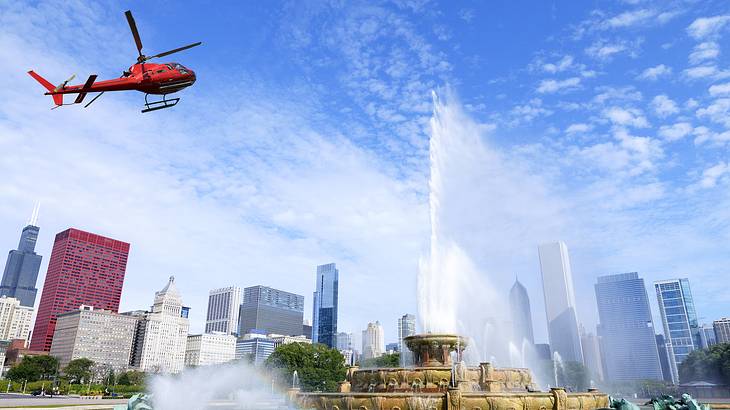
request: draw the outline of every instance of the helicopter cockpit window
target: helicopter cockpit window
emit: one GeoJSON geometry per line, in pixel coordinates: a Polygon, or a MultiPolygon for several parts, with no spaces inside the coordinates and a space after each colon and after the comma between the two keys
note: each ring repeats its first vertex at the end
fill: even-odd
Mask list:
{"type": "Polygon", "coordinates": [[[185,67],[178,63],[171,63],[175,69],[179,71],[182,74],[187,74],[188,72],[188,71],[185,67]]]}

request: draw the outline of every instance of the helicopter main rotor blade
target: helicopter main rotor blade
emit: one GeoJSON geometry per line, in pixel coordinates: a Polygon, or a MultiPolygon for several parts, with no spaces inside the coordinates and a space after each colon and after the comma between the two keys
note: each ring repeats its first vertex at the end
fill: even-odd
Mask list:
{"type": "Polygon", "coordinates": [[[168,51],[151,56],[147,57],[145,57],[145,60],[148,60],[154,58],[162,57],[175,53],[194,47],[198,46],[202,44],[202,42],[199,42],[195,43],[178,48],[168,51]]]}
{"type": "Polygon", "coordinates": [[[135,21],[130,10],[126,10],[125,14],[136,44],[138,51],[140,57],[144,57],[141,51],[143,47],[135,21]]]}

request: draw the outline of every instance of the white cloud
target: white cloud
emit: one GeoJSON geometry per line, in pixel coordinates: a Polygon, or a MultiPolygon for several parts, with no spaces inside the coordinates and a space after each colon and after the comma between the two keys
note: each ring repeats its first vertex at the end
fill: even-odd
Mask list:
{"type": "Polygon", "coordinates": [[[676,103],[667,96],[665,95],[657,95],[652,99],[651,105],[654,111],[658,116],[662,117],[666,117],[670,115],[678,113],[679,109],[676,103]]]}
{"type": "Polygon", "coordinates": [[[698,118],[709,118],[711,121],[722,124],[730,128],[730,98],[719,98],[706,107],[698,109],[696,112],[698,118]]]}
{"type": "Polygon", "coordinates": [[[672,72],[672,68],[660,63],[659,65],[645,69],[637,78],[639,79],[652,80],[656,80],[663,77],[669,76],[672,72]]]}
{"type": "Polygon", "coordinates": [[[510,113],[512,117],[511,123],[514,125],[521,123],[529,123],[538,117],[551,115],[553,111],[543,107],[542,104],[542,100],[538,98],[533,98],[526,104],[515,106],[510,113]]]}
{"type": "Polygon", "coordinates": [[[692,67],[684,70],[683,73],[690,79],[701,79],[705,78],[714,79],[722,79],[730,77],[730,70],[719,70],[717,66],[711,65],[707,66],[702,66],[692,67]]]}
{"type": "Polygon", "coordinates": [[[600,60],[609,60],[615,55],[624,52],[628,51],[626,44],[622,43],[609,43],[600,41],[594,43],[589,47],[585,51],[587,55],[593,58],[600,60]]]}
{"type": "Polygon", "coordinates": [[[704,170],[699,184],[703,188],[711,188],[716,186],[719,180],[723,179],[726,175],[730,173],[730,165],[725,162],[720,162],[715,165],[711,167],[704,170]]]}
{"type": "Polygon", "coordinates": [[[730,94],[730,82],[726,83],[713,85],[709,88],[709,93],[713,96],[726,95],[730,94]]]}
{"type": "Polygon", "coordinates": [[[577,77],[573,77],[563,80],[557,80],[549,79],[541,81],[537,89],[537,92],[542,93],[554,93],[563,90],[573,89],[579,86],[581,82],[581,78],[577,77]]]}
{"type": "Polygon", "coordinates": [[[719,15],[712,17],[705,17],[696,19],[687,29],[688,34],[692,37],[699,40],[708,37],[716,35],[730,22],[730,15],[719,15]]]}
{"type": "Polygon", "coordinates": [[[693,132],[693,126],[687,122],[680,122],[672,125],[667,125],[661,126],[658,133],[664,139],[668,141],[676,141],[683,138],[693,132]]]}
{"type": "Polygon", "coordinates": [[[716,59],[720,53],[720,48],[718,42],[710,41],[701,43],[695,46],[692,52],[689,57],[689,62],[692,64],[696,64],[700,63],[704,61],[716,59]]]}
{"type": "Polygon", "coordinates": [[[570,135],[578,133],[584,133],[590,131],[592,128],[592,126],[588,124],[582,123],[575,123],[570,125],[566,128],[565,132],[570,135]]]}
{"type": "Polygon", "coordinates": [[[573,64],[573,57],[569,55],[565,55],[561,60],[556,63],[546,63],[541,66],[542,70],[549,73],[556,73],[564,71],[570,68],[573,64]]]}
{"type": "Polygon", "coordinates": [[[636,10],[624,12],[605,21],[605,25],[610,28],[619,28],[632,26],[646,23],[651,19],[657,15],[656,11],[651,9],[640,9],[636,10]]]}
{"type": "Polygon", "coordinates": [[[610,120],[614,125],[625,126],[629,126],[639,128],[645,128],[649,126],[648,122],[641,111],[641,110],[634,108],[628,108],[626,109],[614,106],[603,111],[603,116],[610,120]]]}
{"type": "Polygon", "coordinates": [[[694,144],[697,145],[701,145],[707,142],[709,142],[715,145],[723,145],[730,142],[730,130],[719,133],[715,132],[704,126],[698,126],[693,131],[693,135],[695,135],[694,144]]]}

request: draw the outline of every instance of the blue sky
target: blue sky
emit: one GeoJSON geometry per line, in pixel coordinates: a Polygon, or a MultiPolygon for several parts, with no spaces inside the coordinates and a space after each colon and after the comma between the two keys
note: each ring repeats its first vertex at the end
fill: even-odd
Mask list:
{"type": "Polygon", "coordinates": [[[580,320],[591,330],[597,322],[592,288],[597,275],[637,270],[647,281],[680,276],[689,276],[704,322],[729,315],[730,293],[721,286],[728,267],[729,212],[730,70],[726,44],[730,32],[730,5],[720,1],[544,1],[435,2],[406,0],[387,2],[224,2],[181,5],[175,2],[21,2],[0,4],[0,151],[0,249],[11,249],[36,200],[42,200],[40,251],[48,261],[53,234],[71,225],[133,243],[122,303],[125,309],[145,308],[170,274],[176,274],[185,302],[193,307],[193,330],[201,331],[208,288],[265,284],[304,294],[310,306],[316,264],[336,261],[341,269],[341,330],[359,333],[372,319],[384,322],[388,341],[395,337],[395,318],[416,309],[415,283],[419,259],[428,249],[428,146],[431,90],[453,90],[449,104],[462,105],[466,120],[480,126],[489,155],[452,177],[464,183],[459,192],[460,242],[488,279],[508,289],[516,274],[529,288],[538,339],[546,338],[536,247],[542,241],[563,239],[571,249],[580,320]],[[141,93],[106,94],[89,108],[71,107],[50,111],[51,101],[25,72],[32,68],[55,83],[73,74],[116,77],[134,61],[134,46],[122,12],[132,8],[148,55],[199,40],[204,45],[168,58],[195,69],[199,79],[173,110],[140,115],[141,93]]]}

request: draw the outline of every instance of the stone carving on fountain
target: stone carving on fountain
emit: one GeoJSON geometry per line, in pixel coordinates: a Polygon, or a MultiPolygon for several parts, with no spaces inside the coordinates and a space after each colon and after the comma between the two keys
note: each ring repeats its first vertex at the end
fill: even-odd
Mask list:
{"type": "Polygon", "coordinates": [[[482,363],[475,367],[467,367],[462,360],[462,354],[468,343],[462,336],[443,334],[423,334],[405,338],[406,346],[414,352],[417,366],[410,368],[391,368],[369,369],[349,368],[346,381],[340,382],[340,393],[302,393],[297,389],[291,389],[289,396],[292,403],[301,409],[334,410],[459,410],[464,409],[495,410],[591,410],[608,407],[608,396],[595,390],[582,393],[567,393],[564,389],[555,388],[548,392],[537,392],[529,369],[515,368],[495,368],[489,363],[482,363]],[[452,352],[456,358],[452,362],[452,352]]]}

